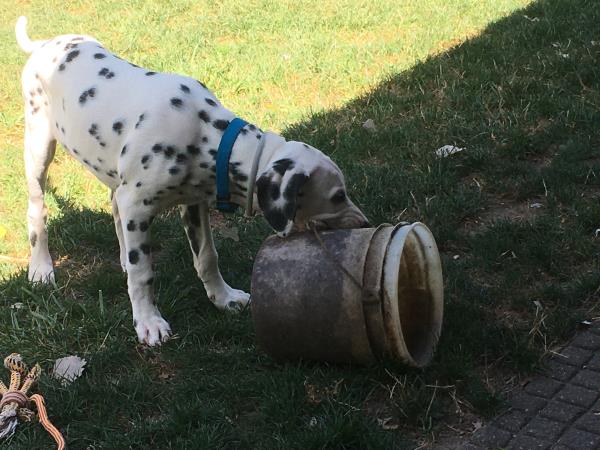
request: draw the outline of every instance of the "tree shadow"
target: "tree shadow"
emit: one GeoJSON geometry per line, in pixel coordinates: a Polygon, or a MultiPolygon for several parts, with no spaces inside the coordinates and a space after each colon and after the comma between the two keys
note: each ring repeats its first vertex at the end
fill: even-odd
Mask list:
{"type": "MultiPolygon", "coordinates": [[[[587,270],[598,262],[599,242],[589,239],[600,213],[597,201],[600,184],[599,124],[600,120],[600,3],[589,0],[541,0],[487,27],[482,33],[399,74],[395,74],[364,95],[335,110],[319,113],[284,131],[287,138],[306,141],[328,153],[344,169],[350,192],[374,223],[422,220],[432,229],[444,254],[447,304],[445,326],[436,359],[430,368],[418,374],[393,365],[395,371],[408,373],[417,387],[383,403],[392,416],[423,426],[443,419],[452,406],[451,393],[463,399],[472,411],[487,413],[494,412],[504,388],[501,378],[488,377],[490,371],[517,373],[535,369],[546,348],[528,334],[535,311],[530,304],[531,294],[543,295],[548,309],[546,332],[549,343],[566,338],[578,316],[560,306],[568,293],[582,299],[573,306],[581,310],[598,282],[598,275],[587,270]],[[492,201],[524,202],[532,198],[544,198],[545,220],[534,226],[521,225],[520,232],[497,230],[493,221],[477,231],[478,241],[465,228],[465,222],[476,220],[492,201]],[[515,260],[489,250],[486,242],[498,243],[502,231],[504,240],[497,247],[514,244],[515,260]],[[467,149],[449,158],[437,158],[434,151],[447,143],[467,149]],[[518,252],[527,241],[527,253],[546,260],[554,262],[541,270],[533,256],[526,265],[518,252]],[[452,390],[431,400],[430,383],[452,385],[452,390]],[[361,126],[368,118],[375,122],[375,132],[361,126]],[[558,230],[550,240],[538,239],[550,230],[558,230]]],[[[125,278],[118,263],[118,246],[110,214],[78,208],[57,196],[61,215],[49,221],[50,246],[57,262],[59,283],[68,283],[76,293],[82,290],[126,298],[125,278]]],[[[190,295],[202,298],[204,290],[194,274],[187,242],[175,216],[167,214],[153,229],[157,253],[159,288],[170,295],[190,295]]],[[[240,233],[240,243],[221,239],[218,244],[222,269],[233,284],[248,288],[253,256],[269,230],[264,224],[235,217],[240,233]]],[[[23,284],[22,273],[0,285],[9,303],[20,297],[10,283],[23,284]]],[[[172,303],[165,308],[175,317],[180,307],[172,303]]],[[[254,337],[235,337],[248,346],[254,337]]],[[[374,374],[383,381],[385,366],[374,374]]],[[[246,324],[237,331],[249,331],[247,315],[246,324]]]]}

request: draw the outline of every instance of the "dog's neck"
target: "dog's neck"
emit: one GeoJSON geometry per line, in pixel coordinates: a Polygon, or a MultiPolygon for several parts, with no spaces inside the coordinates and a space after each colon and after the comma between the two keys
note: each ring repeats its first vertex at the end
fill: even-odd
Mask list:
{"type": "MultiPolygon", "coordinates": [[[[252,210],[253,213],[259,211],[256,195],[256,190],[252,189],[252,193],[248,192],[255,183],[251,183],[249,178],[252,171],[252,166],[260,144],[258,139],[248,139],[236,143],[233,147],[230,162],[236,165],[236,171],[249,177],[245,181],[236,180],[236,173],[230,170],[229,174],[231,189],[231,201],[240,206],[245,207],[249,195],[253,195],[252,210]]],[[[277,152],[286,142],[284,138],[274,133],[269,132],[265,132],[262,137],[264,141],[264,146],[258,162],[258,168],[254,182],[259,178],[261,174],[269,167],[277,152]]]]}

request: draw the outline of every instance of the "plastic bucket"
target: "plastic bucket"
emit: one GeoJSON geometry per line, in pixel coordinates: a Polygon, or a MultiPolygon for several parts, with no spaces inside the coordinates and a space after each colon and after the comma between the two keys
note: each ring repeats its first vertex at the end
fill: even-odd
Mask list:
{"type": "Polygon", "coordinates": [[[443,312],[443,282],[440,258],[433,236],[424,224],[418,222],[413,224],[385,225],[377,228],[323,231],[316,236],[310,232],[293,235],[285,239],[272,236],[265,241],[256,257],[252,277],[251,297],[252,313],[258,344],[275,359],[292,360],[302,359],[365,364],[387,358],[399,360],[411,366],[422,367],[430,362],[441,331],[443,312]]]}

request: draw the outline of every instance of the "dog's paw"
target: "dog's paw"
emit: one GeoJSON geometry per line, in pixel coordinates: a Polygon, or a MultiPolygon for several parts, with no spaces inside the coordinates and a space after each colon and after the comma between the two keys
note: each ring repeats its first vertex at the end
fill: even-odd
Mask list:
{"type": "Polygon", "coordinates": [[[171,330],[169,324],[162,318],[158,312],[156,312],[144,317],[134,319],[134,325],[138,338],[139,342],[151,346],[159,345],[162,343],[167,341],[171,335],[171,330]]]}
{"type": "Polygon", "coordinates": [[[250,300],[250,294],[243,291],[226,286],[226,287],[220,295],[216,295],[208,297],[219,310],[221,310],[236,312],[243,310],[248,304],[250,300]]]}
{"type": "Polygon", "coordinates": [[[33,283],[54,284],[55,282],[55,277],[53,268],[52,263],[48,264],[30,264],[28,272],[28,280],[33,283]]]}

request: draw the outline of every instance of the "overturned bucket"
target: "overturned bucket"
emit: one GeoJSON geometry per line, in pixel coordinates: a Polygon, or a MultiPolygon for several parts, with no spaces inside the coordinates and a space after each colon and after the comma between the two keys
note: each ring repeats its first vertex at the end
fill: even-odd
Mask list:
{"type": "Polygon", "coordinates": [[[301,233],[282,239],[274,236],[267,239],[257,254],[252,275],[252,314],[258,343],[271,356],[284,360],[305,359],[336,362],[368,363],[387,358],[400,360],[412,366],[423,367],[430,362],[441,330],[443,313],[443,284],[440,258],[433,236],[426,226],[419,222],[411,224],[364,229],[325,231],[317,234],[301,233]]]}

